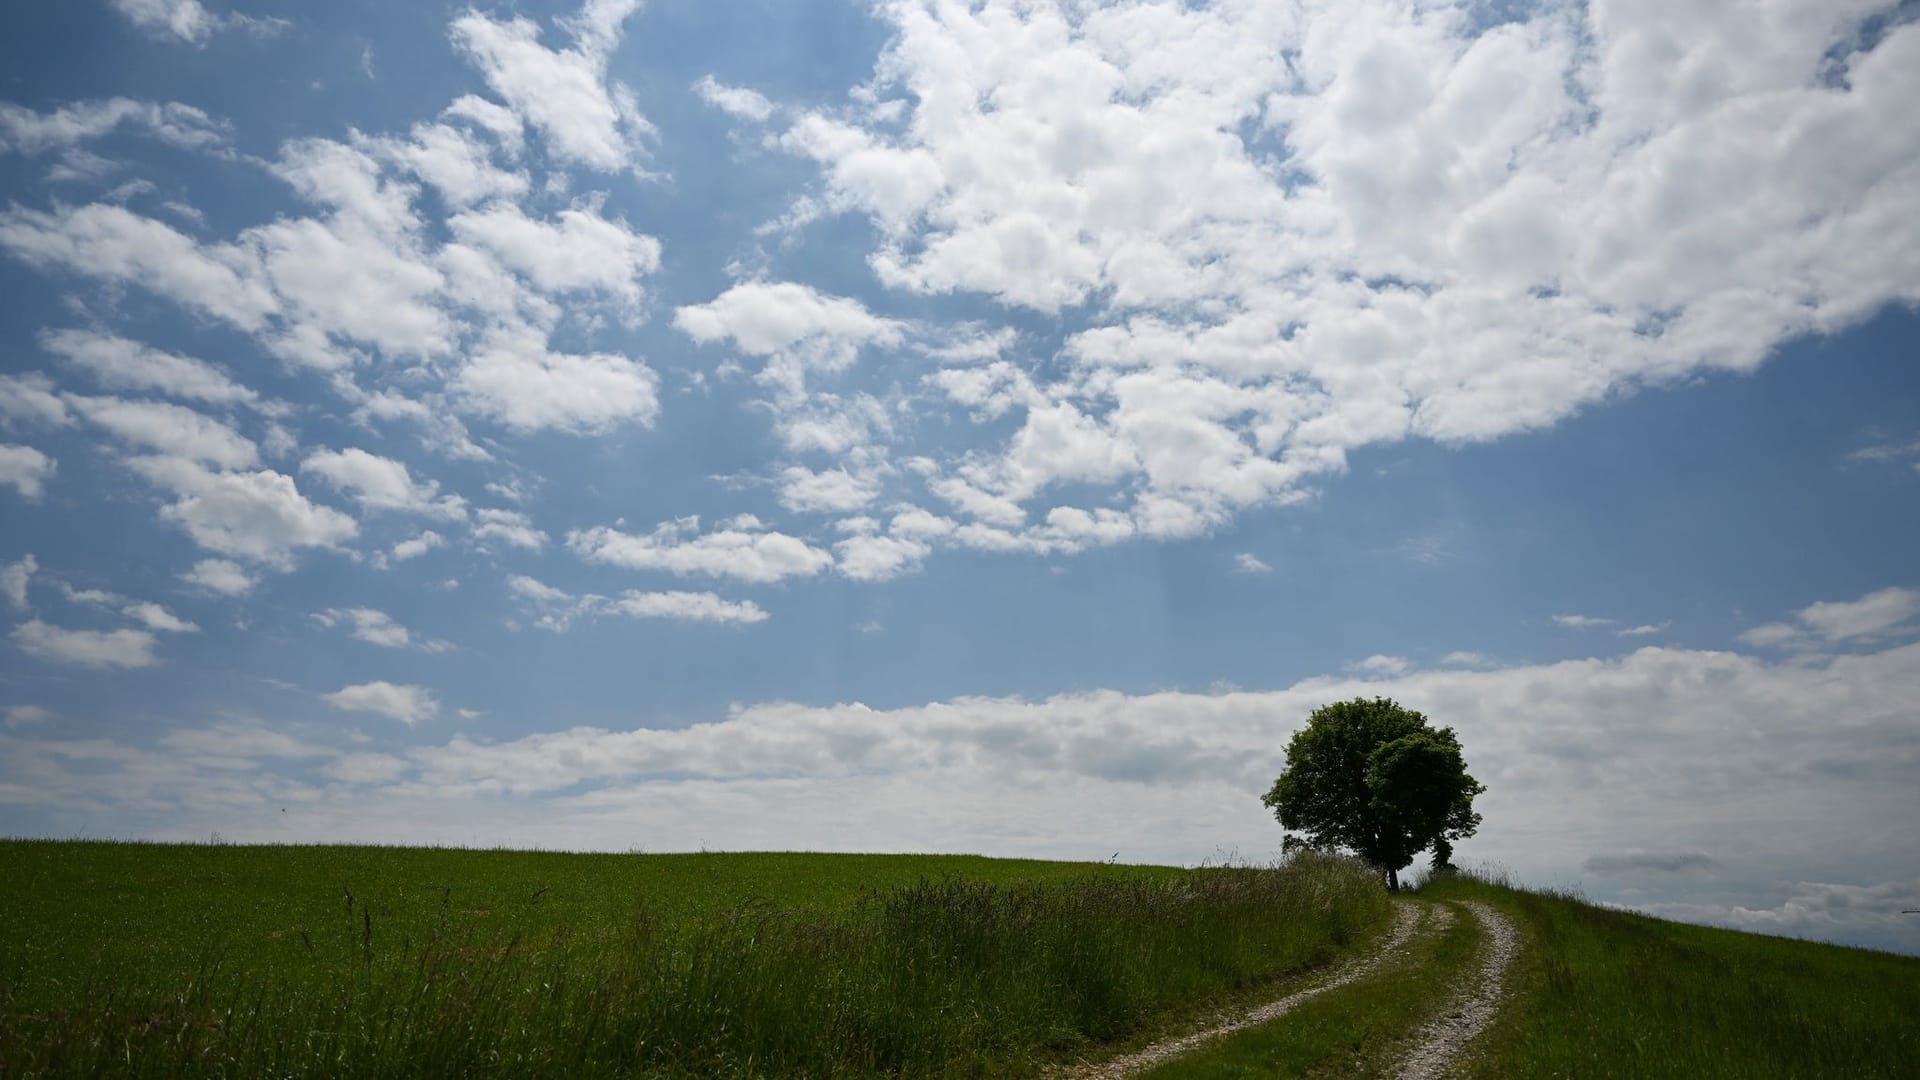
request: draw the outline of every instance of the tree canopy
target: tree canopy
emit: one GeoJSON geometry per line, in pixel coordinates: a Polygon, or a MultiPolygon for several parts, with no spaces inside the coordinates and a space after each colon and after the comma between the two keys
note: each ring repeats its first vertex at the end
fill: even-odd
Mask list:
{"type": "Polygon", "coordinates": [[[1262,800],[1288,832],[1287,845],[1347,849],[1381,870],[1391,888],[1398,889],[1398,874],[1420,851],[1433,848],[1436,869],[1449,865],[1453,841],[1472,836],[1481,820],[1471,803],[1485,788],[1467,773],[1459,741],[1451,728],[1433,728],[1424,715],[1385,698],[1357,699],[1322,706],[1288,744],[1286,767],[1262,800]]]}

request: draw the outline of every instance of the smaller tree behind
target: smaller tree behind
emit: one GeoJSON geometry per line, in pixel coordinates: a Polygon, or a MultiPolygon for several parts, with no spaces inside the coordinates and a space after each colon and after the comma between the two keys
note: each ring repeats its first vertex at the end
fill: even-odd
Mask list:
{"type": "MultiPolygon", "coordinates": [[[[1460,746],[1452,728],[1431,728],[1425,716],[1385,698],[1357,699],[1318,708],[1287,745],[1287,765],[1263,800],[1286,830],[1304,834],[1304,844],[1319,848],[1345,848],[1381,870],[1391,890],[1398,890],[1398,875],[1422,849],[1433,848],[1436,869],[1449,865],[1453,841],[1472,836],[1481,820],[1471,801],[1486,789],[1467,773],[1460,746]]],[[[1286,847],[1300,846],[1302,839],[1289,835],[1286,847]]]]}

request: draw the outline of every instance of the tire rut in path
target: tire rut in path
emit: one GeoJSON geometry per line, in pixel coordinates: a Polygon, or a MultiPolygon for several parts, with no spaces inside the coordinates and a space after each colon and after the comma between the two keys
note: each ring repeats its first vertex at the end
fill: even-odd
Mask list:
{"type": "Polygon", "coordinates": [[[1431,1080],[1444,1076],[1467,1043],[1484,1030],[1496,1015],[1505,992],[1504,974],[1518,948],[1517,934],[1510,920],[1494,908],[1478,901],[1465,901],[1465,905],[1482,926],[1486,943],[1476,971],[1458,990],[1441,1014],[1419,1030],[1413,1046],[1394,1074],[1397,1080],[1431,1080]]]}
{"type": "Polygon", "coordinates": [[[1374,971],[1385,961],[1405,949],[1418,926],[1430,922],[1429,934],[1451,922],[1452,910],[1444,906],[1412,902],[1396,904],[1395,921],[1385,940],[1368,954],[1336,969],[1330,976],[1313,985],[1240,1014],[1229,1015],[1203,1030],[1154,1043],[1137,1051],[1098,1063],[1087,1063],[1048,1074],[1059,1080],[1116,1080],[1137,1076],[1163,1063],[1186,1054],[1206,1042],[1277,1019],[1320,994],[1348,984],[1374,971]]]}

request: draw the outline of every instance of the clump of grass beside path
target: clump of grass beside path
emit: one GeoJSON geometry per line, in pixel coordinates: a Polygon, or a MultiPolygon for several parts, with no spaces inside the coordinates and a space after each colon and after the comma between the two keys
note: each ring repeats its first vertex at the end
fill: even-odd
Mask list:
{"type": "Polygon", "coordinates": [[[1309,857],[1282,868],[1162,868],[864,856],[575,856],[331,848],[188,848],[0,843],[11,884],[0,887],[0,913],[15,934],[0,950],[0,1059],[7,1074],[339,1075],[950,1075],[1019,1072],[1181,1017],[1330,960],[1383,925],[1390,907],[1372,874],[1346,861],[1309,857]]]}

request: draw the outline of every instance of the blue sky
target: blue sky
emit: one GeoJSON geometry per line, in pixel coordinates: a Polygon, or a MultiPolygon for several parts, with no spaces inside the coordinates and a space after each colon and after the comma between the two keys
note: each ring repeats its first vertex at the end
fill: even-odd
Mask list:
{"type": "Polygon", "coordinates": [[[1460,855],[1676,917],[1920,951],[1894,910],[1919,898],[1912,776],[1920,760],[1920,418],[1920,137],[1902,111],[1920,91],[1920,30],[1890,5],[1772,2],[1755,18],[1703,5],[655,3],[420,5],[95,0],[17,5],[0,57],[0,593],[0,832],[22,835],[523,844],[570,848],[938,850],[1172,861],[1271,855],[1281,836],[1258,803],[1292,730],[1322,701],[1385,693],[1457,727],[1487,794],[1485,827],[1460,855]]]}

